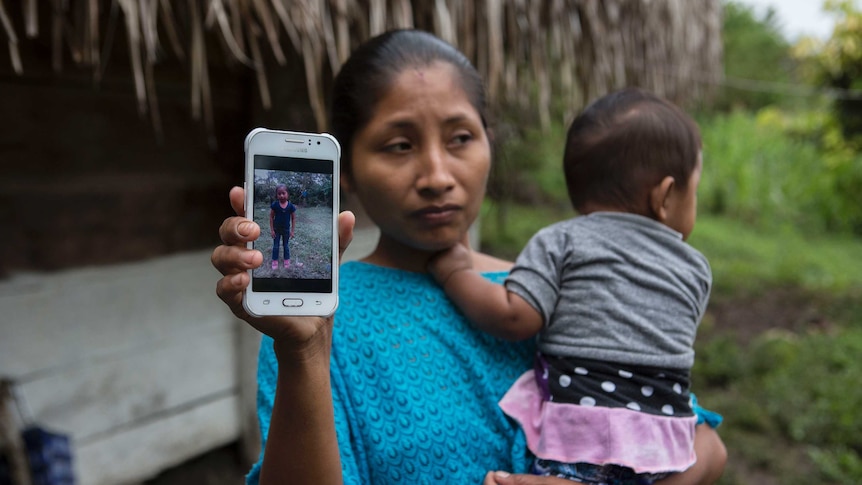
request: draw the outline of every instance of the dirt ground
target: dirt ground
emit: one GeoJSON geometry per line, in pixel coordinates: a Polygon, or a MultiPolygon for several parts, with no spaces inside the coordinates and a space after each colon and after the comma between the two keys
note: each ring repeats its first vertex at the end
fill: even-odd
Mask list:
{"type": "Polygon", "coordinates": [[[798,332],[815,327],[827,331],[831,325],[822,301],[815,295],[792,289],[777,288],[766,291],[760,294],[745,297],[719,300],[713,298],[709,303],[707,314],[714,321],[713,332],[733,335],[738,343],[746,343],[756,336],[766,331],[778,329],[793,332],[798,332]]]}
{"type": "Polygon", "coordinates": [[[238,445],[229,445],[212,451],[176,467],[165,471],[155,478],[144,482],[143,485],[235,485],[244,484],[244,477],[250,467],[245,465],[238,450],[238,445]]]}

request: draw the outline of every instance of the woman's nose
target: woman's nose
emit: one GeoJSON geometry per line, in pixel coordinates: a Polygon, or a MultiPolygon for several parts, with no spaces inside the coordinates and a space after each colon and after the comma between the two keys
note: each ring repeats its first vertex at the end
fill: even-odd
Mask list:
{"type": "Polygon", "coordinates": [[[417,187],[420,192],[432,194],[439,194],[445,192],[454,188],[455,180],[450,169],[448,154],[444,147],[433,146],[423,151],[420,160],[419,174],[417,181],[417,187]]]}

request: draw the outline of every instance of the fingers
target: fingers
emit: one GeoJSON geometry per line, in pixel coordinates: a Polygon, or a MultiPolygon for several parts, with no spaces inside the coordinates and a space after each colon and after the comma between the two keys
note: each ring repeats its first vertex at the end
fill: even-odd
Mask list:
{"type": "Polygon", "coordinates": [[[255,223],[245,217],[237,216],[226,218],[219,229],[219,235],[222,241],[226,245],[245,245],[247,242],[256,240],[260,235],[260,227],[255,223]]]}
{"type": "Polygon", "coordinates": [[[220,299],[225,302],[232,312],[240,319],[247,319],[248,316],[242,304],[242,296],[244,289],[249,285],[249,275],[245,272],[227,275],[217,282],[216,292],[220,299]]]}
{"type": "Polygon", "coordinates": [[[239,246],[234,246],[222,245],[215,248],[211,256],[211,261],[213,265],[222,275],[227,276],[238,273],[243,273],[250,269],[254,269],[260,266],[263,262],[263,257],[260,251],[246,249],[245,247],[239,246]]]}
{"type": "Polygon", "coordinates": [[[571,485],[572,481],[560,478],[518,474],[512,474],[502,471],[496,471],[492,472],[488,472],[483,482],[483,485],[571,485]]]}
{"type": "Polygon", "coordinates": [[[459,243],[449,249],[439,252],[430,259],[428,263],[428,270],[435,278],[441,286],[445,286],[446,282],[456,273],[460,271],[469,270],[473,268],[472,252],[464,245],[459,243]]]}
{"type": "Polygon", "coordinates": [[[244,205],[245,192],[243,188],[236,186],[230,190],[229,195],[230,202],[233,209],[237,216],[245,216],[244,205]]]}
{"type": "Polygon", "coordinates": [[[339,246],[339,261],[341,261],[344,252],[352,241],[353,237],[353,233],[355,226],[355,215],[350,211],[343,211],[338,216],[339,246]]]}

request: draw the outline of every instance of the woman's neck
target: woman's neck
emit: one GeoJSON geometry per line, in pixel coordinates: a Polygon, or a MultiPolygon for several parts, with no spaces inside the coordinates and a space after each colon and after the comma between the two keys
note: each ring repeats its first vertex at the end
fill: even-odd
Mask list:
{"type": "Polygon", "coordinates": [[[376,247],[372,253],[362,259],[363,262],[406,271],[423,273],[427,272],[427,264],[430,258],[437,252],[415,248],[408,246],[383,234],[382,233],[376,247]]]}
{"type": "MultiPolygon", "coordinates": [[[[363,262],[380,266],[421,273],[427,272],[427,264],[430,258],[438,252],[423,250],[407,246],[400,242],[382,234],[375,249],[371,254],[362,259],[363,262]]],[[[498,271],[508,271],[513,263],[478,252],[473,251],[473,261],[474,269],[481,272],[498,271]]],[[[466,237],[463,243],[469,247],[469,242],[466,237]]]]}

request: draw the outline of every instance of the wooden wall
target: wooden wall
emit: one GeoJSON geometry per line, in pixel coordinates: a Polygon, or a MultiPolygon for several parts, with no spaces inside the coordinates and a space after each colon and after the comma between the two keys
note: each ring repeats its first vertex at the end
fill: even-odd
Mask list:
{"type": "Polygon", "coordinates": [[[208,251],[171,256],[143,262],[65,271],[52,274],[19,274],[0,283],[0,332],[0,373],[16,382],[23,402],[37,423],[72,436],[77,478],[81,484],[116,484],[140,480],[206,451],[236,440],[240,433],[239,374],[239,324],[212,291],[218,275],[208,262],[208,251]]]}

